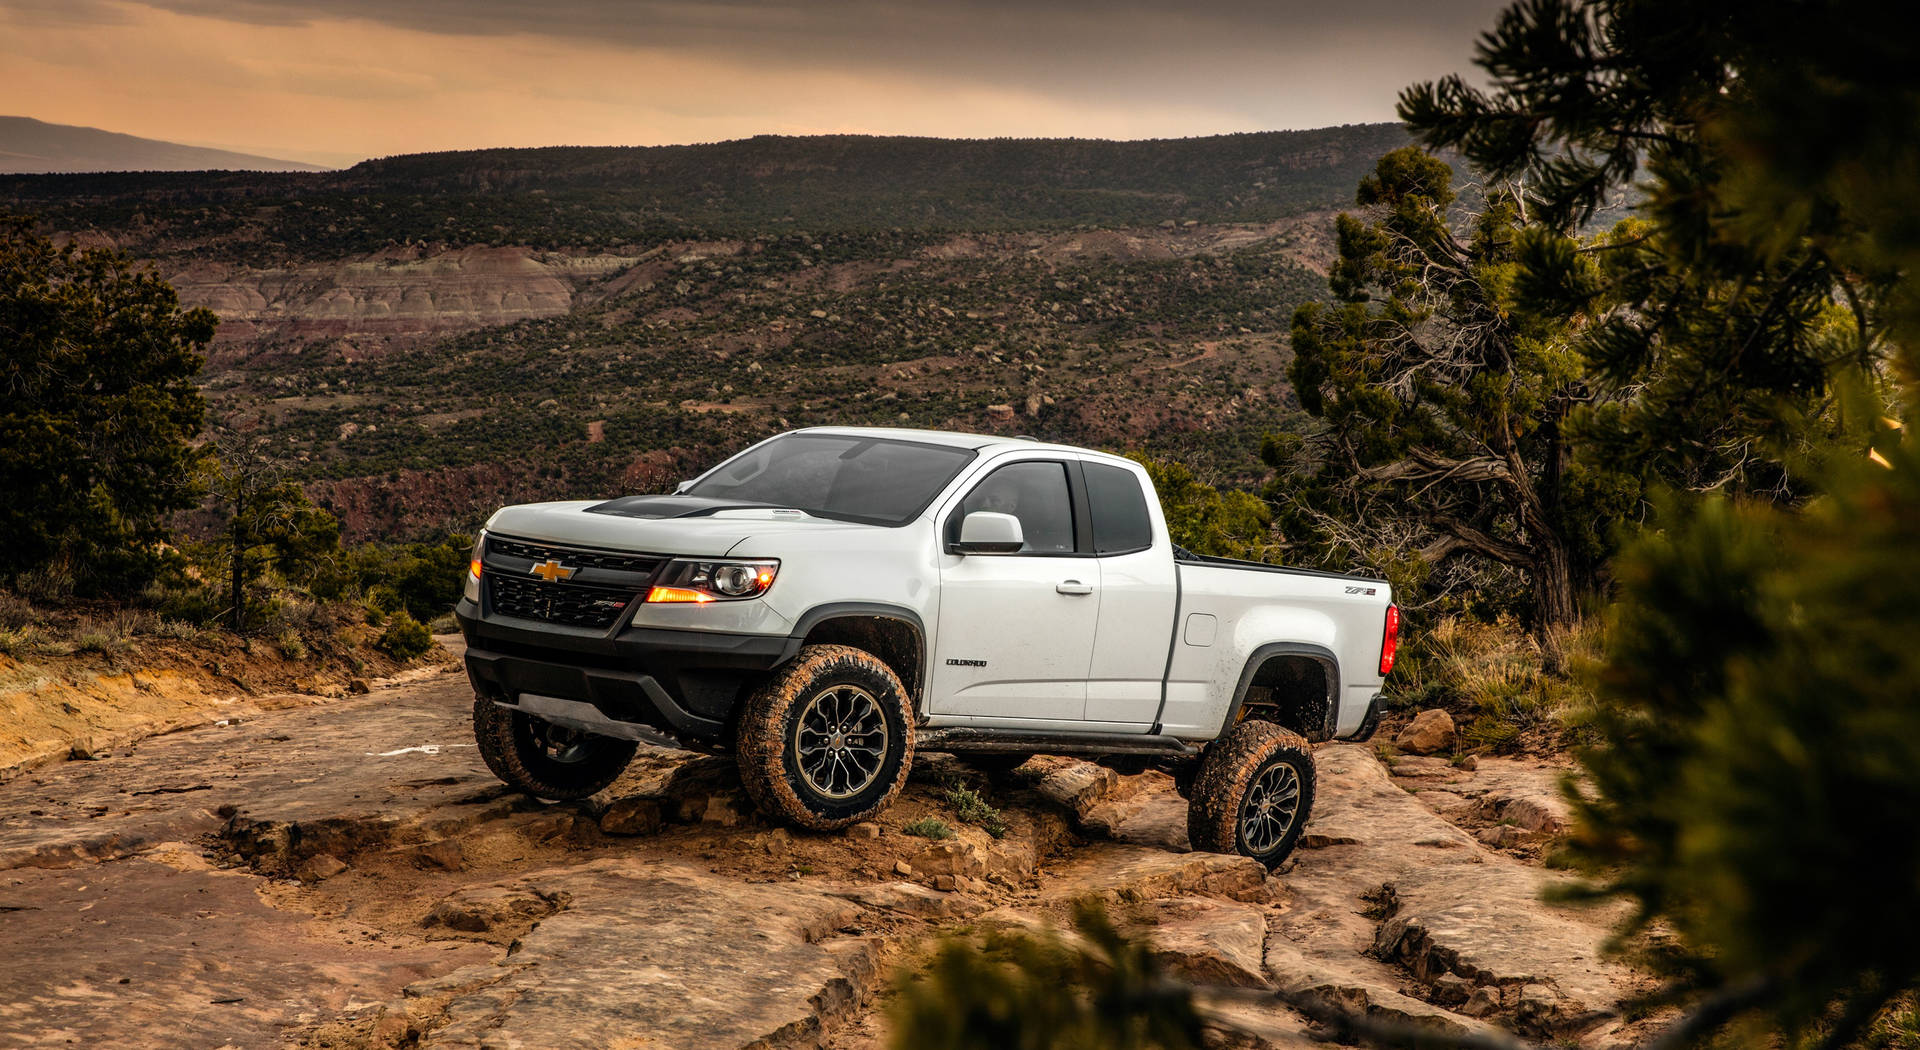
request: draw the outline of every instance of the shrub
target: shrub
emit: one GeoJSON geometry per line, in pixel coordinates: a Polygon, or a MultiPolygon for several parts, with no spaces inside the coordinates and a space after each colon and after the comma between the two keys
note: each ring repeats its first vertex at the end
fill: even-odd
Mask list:
{"type": "Polygon", "coordinates": [[[40,618],[31,603],[12,594],[0,593],[0,631],[15,631],[37,624],[40,618]]]}
{"type": "Polygon", "coordinates": [[[902,829],[903,833],[933,840],[941,840],[953,838],[955,833],[944,821],[931,817],[926,817],[905,825],[902,829]]]}
{"type": "Polygon", "coordinates": [[[999,810],[987,802],[972,788],[961,785],[955,785],[946,789],[945,800],[960,821],[978,826],[997,839],[1003,837],[1008,829],[1003,817],[999,810]]]}
{"type": "Polygon", "coordinates": [[[178,587],[168,586],[149,587],[145,595],[161,620],[179,621],[199,627],[209,624],[223,615],[225,610],[211,591],[196,585],[178,587]]]}
{"type": "MultiPolygon", "coordinates": [[[[1562,738],[1586,707],[1591,697],[1577,677],[1549,670],[1541,643],[1505,616],[1490,623],[1458,615],[1444,619],[1412,641],[1413,658],[1395,670],[1396,677],[1407,671],[1394,690],[1402,707],[1446,707],[1459,716],[1463,747],[1495,751],[1515,749],[1528,731],[1545,731],[1562,738]]],[[[1597,624],[1588,624],[1562,635],[1555,643],[1576,665],[1585,666],[1603,634],[1597,624]]]]}
{"type": "Polygon", "coordinates": [[[1920,627],[1914,523],[1920,520],[1920,447],[1890,438],[1874,446],[1888,465],[1874,467],[1856,453],[1834,460],[1828,494],[1798,514],[1721,499],[1664,511],[1665,530],[1635,546],[1618,567],[1620,589],[1593,721],[1606,746],[1582,753],[1592,792],[1575,806],[1581,827],[1573,846],[1606,880],[1601,888],[1636,904],[1631,932],[1672,933],[1662,961],[1700,993],[1757,1013],[1755,1022],[1781,1033],[1751,1032],[1741,1045],[1850,1045],[1888,1005],[1920,989],[1914,943],[1920,936],[1920,728],[1920,650],[1911,641],[1920,627]]]}
{"type": "Polygon", "coordinates": [[[427,628],[402,610],[393,616],[376,642],[376,647],[396,659],[407,661],[419,658],[431,650],[435,643],[427,628]]]}

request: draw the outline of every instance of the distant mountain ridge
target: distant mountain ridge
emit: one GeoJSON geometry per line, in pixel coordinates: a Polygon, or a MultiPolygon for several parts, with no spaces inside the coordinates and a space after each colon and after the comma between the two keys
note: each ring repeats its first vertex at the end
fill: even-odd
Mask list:
{"type": "Polygon", "coordinates": [[[0,204],[40,217],[53,230],[108,233],[119,246],[149,257],[214,256],[257,263],[334,258],[416,245],[615,249],[684,237],[749,236],[772,231],[969,232],[1268,222],[1351,203],[1355,185],[1380,155],[1410,141],[1399,124],[1368,124],[1310,130],[1135,141],[1076,139],[945,139],[867,136],[765,136],[702,145],[496,149],[394,156],[322,173],[126,173],[0,176],[0,204]]]}
{"type": "Polygon", "coordinates": [[[0,174],[51,174],[102,172],[215,171],[314,172],[328,170],[315,165],[230,151],[190,146],[86,127],[50,123],[27,117],[0,116],[0,174]]]}

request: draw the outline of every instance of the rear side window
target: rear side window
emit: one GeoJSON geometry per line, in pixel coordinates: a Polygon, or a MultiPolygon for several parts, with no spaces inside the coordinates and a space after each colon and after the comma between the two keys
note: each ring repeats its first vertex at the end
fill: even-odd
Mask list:
{"type": "Polygon", "coordinates": [[[949,542],[958,541],[962,519],[976,510],[1011,514],[1020,520],[1024,541],[1023,554],[1070,554],[1075,552],[1072,504],[1065,465],[1057,462],[1031,461],[1011,464],[994,471],[965,497],[956,513],[949,518],[949,542]]]}
{"type": "Polygon", "coordinates": [[[1113,554],[1133,552],[1149,548],[1152,544],[1151,521],[1144,493],[1136,475],[1128,469],[1086,461],[1083,468],[1091,514],[1095,554],[1113,554]]]}

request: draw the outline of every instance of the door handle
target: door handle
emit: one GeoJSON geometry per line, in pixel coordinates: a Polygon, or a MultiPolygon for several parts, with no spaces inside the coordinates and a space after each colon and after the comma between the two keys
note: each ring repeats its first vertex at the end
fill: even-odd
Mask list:
{"type": "Polygon", "coordinates": [[[1083,596],[1091,594],[1093,590],[1092,586],[1076,580],[1067,580],[1056,584],[1056,591],[1062,595],[1083,596]]]}

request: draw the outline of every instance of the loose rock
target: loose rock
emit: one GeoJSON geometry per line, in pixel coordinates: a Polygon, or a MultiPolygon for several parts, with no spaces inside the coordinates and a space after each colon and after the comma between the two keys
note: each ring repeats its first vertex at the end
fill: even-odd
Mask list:
{"type": "Polygon", "coordinates": [[[1395,747],[1402,751],[1420,755],[1428,755],[1451,749],[1455,741],[1456,731],[1452,718],[1446,711],[1438,709],[1428,709],[1417,714],[1413,721],[1394,740],[1395,747]]]}
{"type": "Polygon", "coordinates": [[[346,871],[349,866],[336,857],[326,854],[320,854],[309,858],[302,864],[296,873],[296,877],[302,882],[311,884],[320,882],[346,871]]]}

